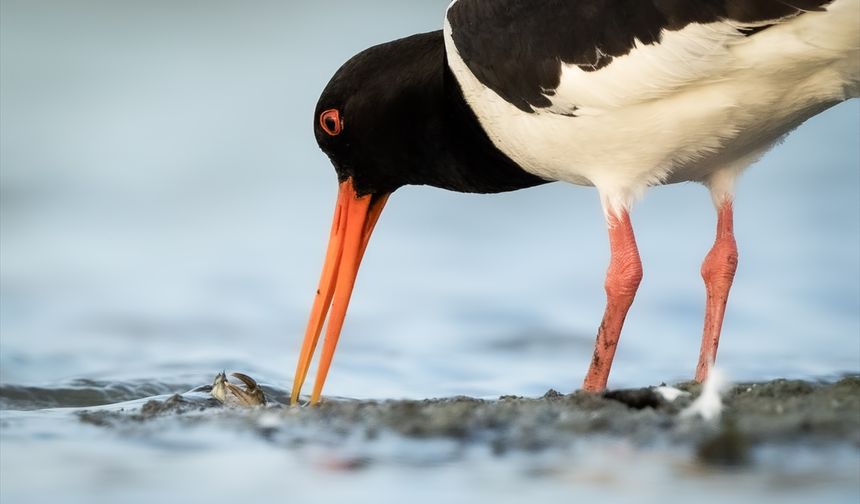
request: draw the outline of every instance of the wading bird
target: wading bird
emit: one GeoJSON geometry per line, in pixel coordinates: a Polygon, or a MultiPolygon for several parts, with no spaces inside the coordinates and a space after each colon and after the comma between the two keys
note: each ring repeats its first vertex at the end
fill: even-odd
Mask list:
{"type": "Polygon", "coordinates": [[[733,192],[737,176],[794,128],[829,107],[860,94],[860,0],[454,0],[445,14],[444,29],[382,44],[359,53],[340,68],[323,91],[315,111],[314,129],[317,142],[333,163],[340,184],[329,245],[296,370],[291,402],[297,402],[326,317],[330,313],[311,403],[318,402],[345,317],[357,272],[373,228],[391,192],[404,185],[428,185],[460,192],[491,193],[515,190],[557,180],[597,188],[609,233],[611,256],[605,282],[606,306],[583,389],[596,392],[605,388],[622,326],[641,280],[642,268],[629,215],[634,202],[649,186],[689,181],[701,182],[709,189],[717,212],[716,239],[700,270],[706,286],[705,321],[695,379],[704,380],[716,355],[725,309],[738,258],[733,231],[733,192]]]}

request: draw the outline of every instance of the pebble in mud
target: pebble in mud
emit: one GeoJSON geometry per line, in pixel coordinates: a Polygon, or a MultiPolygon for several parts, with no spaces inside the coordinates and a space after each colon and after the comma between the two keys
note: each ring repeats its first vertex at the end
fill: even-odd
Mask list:
{"type": "Polygon", "coordinates": [[[131,422],[145,422],[167,414],[182,415],[192,410],[206,409],[204,406],[179,394],[175,394],[162,401],[154,399],[145,402],[140,409],[127,412],[123,408],[117,411],[107,410],[82,411],[77,414],[81,422],[102,427],[110,427],[122,425],[131,422]]]}
{"type": "Polygon", "coordinates": [[[180,414],[190,407],[191,403],[178,394],[174,394],[165,401],[151,400],[144,404],[140,411],[141,419],[148,419],[160,415],[168,413],[173,413],[180,414]]]}

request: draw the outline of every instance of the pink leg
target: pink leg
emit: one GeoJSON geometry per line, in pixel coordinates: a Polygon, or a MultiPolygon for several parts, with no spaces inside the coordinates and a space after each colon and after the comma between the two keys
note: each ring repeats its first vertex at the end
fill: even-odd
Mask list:
{"type": "Polygon", "coordinates": [[[642,277],[642,266],[629,217],[627,211],[622,211],[618,217],[611,213],[608,221],[611,253],[610,265],[606,275],[605,288],[607,296],[607,306],[598,333],[592,361],[583,385],[584,390],[591,392],[598,392],[605,389],[620,333],[626,316],[634,298],[642,277]]]}
{"type": "Polygon", "coordinates": [[[707,297],[703,336],[699,360],[696,371],[696,381],[701,382],[706,379],[710,368],[715,360],[728,296],[736,270],[738,261],[738,254],[733,232],[733,208],[731,199],[727,199],[719,206],[718,213],[717,233],[715,243],[703,262],[701,273],[706,286],[707,297]]]}

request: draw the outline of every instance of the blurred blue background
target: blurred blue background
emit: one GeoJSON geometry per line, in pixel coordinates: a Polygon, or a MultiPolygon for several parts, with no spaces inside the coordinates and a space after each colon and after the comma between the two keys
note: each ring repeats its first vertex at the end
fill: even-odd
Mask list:
{"type": "MultiPolygon", "coordinates": [[[[5,502],[113,502],[274,500],[376,502],[522,502],[523,492],[543,503],[582,500],[650,502],[856,502],[856,452],[796,450],[757,454],[765,467],[739,473],[693,469],[686,448],[641,450],[624,440],[586,440],[569,450],[495,456],[483,447],[439,440],[329,439],[322,430],[319,444],[285,447],[229,419],[196,425],[173,415],[148,423],[118,422],[115,428],[96,427],[77,420],[81,398],[119,390],[123,401],[205,385],[221,369],[245,371],[269,386],[288,390],[324,253],[336,191],[334,171],[316,147],[311,128],[317,95],[343,60],[373,44],[440,27],[447,0],[282,1],[1,0],[0,5],[0,392],[31,394],[31,406],[0,409],[0,498],[5,502]],[[369,468],[339,474],[331,461],[374,460],[369,468]]],[[[418,187],[402,189],[392,196],[367,253],[326,390],[331,395],[380,398],[518,394],[541,395],[550,387],[567,392],[581,385],[602,311],[608,246],[597,194],[588,188],[554,184],[506,195],[474,196],[418,187]]],[[[810,120],[744,176],[736,204],[736,229],[741,259],[724,329],[719,362],[731,379],[826,378],[860,370],[860,112],[856,99],[810,120]]],[[[651,189],[633,215],[646,275],[622,336],[610,386],[641,386],[692,378],[698,353],[705,298],[698,265],[713,242],[715,218],[708,192],[695,184],[651,189]]],[[[135,412],[144,400],[103,406],[135,412]]]]}
{"type": "MultiPolygon", "coordinates": [[[[79,0],[2,1],[0,100],[1,225],[0,381],[41,385],[76,378],[181,380],[204,384],[221,368],[244,370],[288,389],[325,248],[336,189],[334,172],[312,136],[313,111],[319,92],[344,60],[370,45],[439,27],[448,1],[198,2],[79,0]]],[[[602,284],[609,251],[597,197],[593,189],[556,184],[505,195],[473,196],[413,186],[393,195],[367,253],[326,392],[348,397],[420,397],[450,395],[542,394],[550,386],[567,392],[580,386],[604,303],[602,284]]],[[[860,116],[856,99],[812,119],[743,176],[738,194],[736,222],[741,261],[724,328],[719,363],[734,380],[823,377],[860,369],[860,116]]],[[[646,274],[622,337],[610,386],[646,385],[692,377],[699,347],[704,295],[698,268],[712,241],[715,217],[707,191],[696,184],[652,189],[633,214],[646,274]]]]}

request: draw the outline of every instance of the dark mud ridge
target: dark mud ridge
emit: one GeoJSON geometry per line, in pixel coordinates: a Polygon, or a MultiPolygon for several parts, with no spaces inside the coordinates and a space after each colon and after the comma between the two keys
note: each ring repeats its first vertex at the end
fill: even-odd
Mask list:
{"type": "Polygon", "coordinates": [[[140,429],[170,421],[193,425],[215,422],[251,431],[275,443],[291,447],[314,443],[339,443],[347,440],[371,443],[383,436],[430,440],[445,439],[469,445],[485,445],[498,455],[511,451],[538,451],[567,446],[584,439],[622,438],[636,445],[689,445],[701,462],[730,466],[748,463],[751,449],[763,444],[798,445],[811,448],[848,447],[860,450],[860,376],[849,376],[831,383],[784,380],[736,385],[723,394],[724,409],[721,417],[709,421],[682,414],[702,390],[696,383],[681,383],[675,387],[691,393],[670,402],[652,388],[608,391],[597,395],[578,392],[566,396],[552,390],[540,398],[504,396],[494,401],[460,397],[442,399],[366,401],[329,399],[317,407],[289,407],[283,391],[265,389],[273,405],[247,409],[224,407],[208,397],[206,386],[162,400],[150,400],[138,408],[82,410],[78,415],[82,422],[115,429],[140,429]]]}

